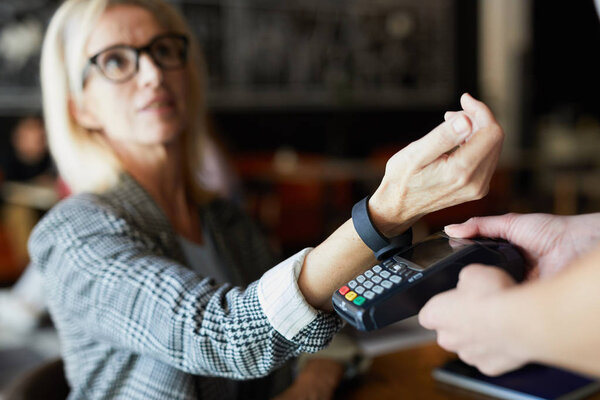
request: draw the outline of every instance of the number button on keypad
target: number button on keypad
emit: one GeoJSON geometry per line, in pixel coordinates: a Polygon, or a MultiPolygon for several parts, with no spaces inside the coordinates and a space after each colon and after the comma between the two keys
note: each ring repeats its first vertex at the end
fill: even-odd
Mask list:
{"type": "Polygon", "coordinates": [[[389,289],[393,286],[392,282],[391,282],[388,280],[383,280],[381,283],[381,285],[387,289],[389,289]]]}

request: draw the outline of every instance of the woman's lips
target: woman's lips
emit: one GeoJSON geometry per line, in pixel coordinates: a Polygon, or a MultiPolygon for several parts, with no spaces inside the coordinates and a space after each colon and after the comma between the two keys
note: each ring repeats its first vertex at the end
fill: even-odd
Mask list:
{"type": "Polygon", "coordinates": [[[167,107],[169,107],[173,105],[173,102],[171,101],[164,101],[160,100],[162,101],[156,101],[151,103],[144,107],[144,110],[150,110],[158,108],[167,107]]]}
{"type": "Polygon", "coordinates": [[[175,107],[175,103],[172,99],[168,98],[157,98],[159,99],[154,99],[150,101],[144,106],[139,110],[142,112],[167,112],[173,110],[175,107]]]}

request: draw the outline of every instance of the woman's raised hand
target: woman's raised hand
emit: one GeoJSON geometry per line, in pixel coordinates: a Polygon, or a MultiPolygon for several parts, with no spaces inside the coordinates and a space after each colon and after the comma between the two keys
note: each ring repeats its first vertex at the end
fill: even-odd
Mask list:
{"type": "MultiPolygon", "coordinates": [[[[466,94],[461,97],[462,110],[448,115],[448,119],[425,136],[402,149],[387,162],[385,174],[380,185],[369,200],[369,214],[374,224],[384,235],[391,237],[402,233],[420,217],[430,212],[464,202],[481,198],[487,193],[490,179],[498,161],[504,134],[490,111],[483,103],[466,94]]],[[[362,241],[349,220],[306,256],[298,281],[300,290],[309,304],[323,310],[331,310],[331,293],[374,263],[375,259],[372,252],[362,241]]]]}
{"type": "Polygon", "coordinates": [[[464,202],[480,199],[487,194],[491,177],[495,169],[501,150],[504,134],[488,107],[468,94],[463,94],[460,99],[463,111],[445,113],[445,121],[422,138],[410,144],[390,158],[387,163],[384,177],[380,185],[369,201],[369,210],[374,223],[386,236],[394,236],[402,232],[417,219],[428,213],[464,202]]]}

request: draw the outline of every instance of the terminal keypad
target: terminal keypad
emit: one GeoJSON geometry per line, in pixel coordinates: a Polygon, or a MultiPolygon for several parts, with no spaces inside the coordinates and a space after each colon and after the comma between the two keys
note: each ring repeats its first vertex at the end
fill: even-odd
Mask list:
{"type": "Polygon", "coordinates": [[[366,301],[374,299],[376,296],[381,295],[397,286],[406,282],[411,283],[421,278],[424,275],[420,272],[410,268],[405,264],[397,260],[389,259],[359,275],[355,278],[339,289],[339,293],[343,295],[347,301],[359,306],[362,306],[366,301]]]}

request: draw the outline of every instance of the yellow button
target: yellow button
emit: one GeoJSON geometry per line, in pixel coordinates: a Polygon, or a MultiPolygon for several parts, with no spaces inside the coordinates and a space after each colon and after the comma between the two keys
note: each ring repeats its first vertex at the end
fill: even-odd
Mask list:
{"type": "Polygon", "coordinates": [[[357,293],[353,292],[355,291],[349,291],[345,296],[346,299],[350,301],[351,301],[357,297],[357,293]]]}

